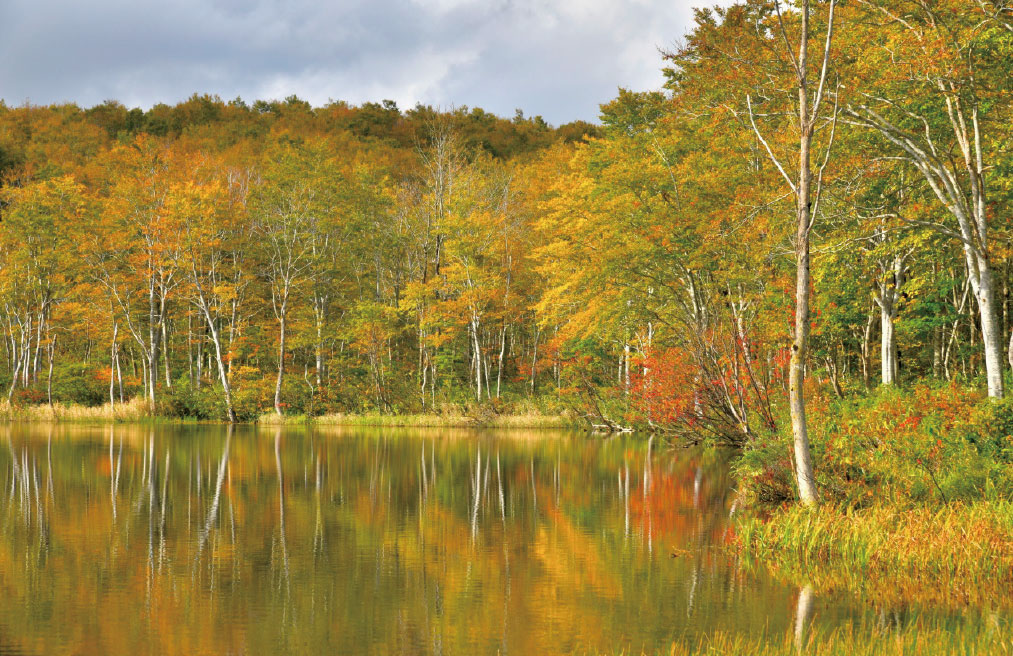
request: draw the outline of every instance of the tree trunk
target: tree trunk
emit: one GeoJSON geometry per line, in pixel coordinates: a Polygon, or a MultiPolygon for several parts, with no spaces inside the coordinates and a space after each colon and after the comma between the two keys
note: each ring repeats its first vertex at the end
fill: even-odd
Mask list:
{"type": "Polygon", "coordinates": [[[279,358],[277,375],[275,388],[274,403],[275,412],[278,416],[282,416],[281,396],[285,361],[286,321],[286,307],[283,301],[278,317],[280,334],[279,335],[279,358]]]}
{"type": "Polygon", "coordinates": [[[110,352],[110,382],[109,389],[110,405],[113,409],[115,405],[115,379],[117,354],[117,350],[118,322],[114,322],[114,327],[110,352]]]}
{"type": "MultiPolygon", "coordinates": [[[[501,385],[503,369],[503,362],[505,355],[507,326],[505,322],[501,330],[500,348],[498,360],[496,393],[496,397],[500,398],[501,385]]],[[[1011,349],[1013,349],[1013,337],[1011,337],[1011,349]]]]}
{"type": "Polygon", "coordinates": [[[115,351],[115,361],[116,375],[119,394],[119,400],[122,405],[124,402],[124,393],[121,367],[118,344],[115,351]]]}
{"type": "MultiPolygon", "coordinates": [[[[818,499],[808,437],[804,390],[805,369],[810,323],[809,303],[810,299],[809,206],[808,142],[804,136],[800,152],[802,160],[801,175],[799,188],[796,245],[796,303],[794,337],[789,367],[789,403],[793,434],[796,475],[800,498],[804,505],[814,505],[818,499]]],[[[799,96],[805,97],[804,90],[799,96]]]]}
{"type": "Polygon", "coordinates": [[[236,423],[237,419],[234,407],[231,388],[227,373],[227,369],[222,355],[221,342],[217,329],[212,331],[215,353],[226,403],[227,417],[230,424],[236,423]]]}
{"type": "MultiPolygon", "coordinates": [[[[794,337],[790,361],[789,382],[789,404],[792,423],[797,484],[801,502],[806,505],[816,505],[818,497],[808,435],[804,391],[805,374],[810,326],[810,261],[811,191],[812,176],[810,153],[818,104],[810,111],[807,80],[810,7],[809,0],[802,0],[802,23],[798,61],[798,87],[800,140],[799,145],[799,175],[797,187],[796,262],[796,304],[794,337]]],[[[830,34],[828,33],[825,58],[829,56],[830,34]]],[[[833,19],[833,2],[830,7],[830,25],[833,19]]]]}
{"type": "Polygon", "coordinates": [[[1012,368],[1013,366],[1013,331],[1011,331],[1010,341],[1009,341],[1007,357],[1012,368]]]}
{"type": "Polygon", "coordinates": [[[162,347],[164,370],[164,375],[167,389],[172,389],[171,373],[170,368],[170,360],[168,336],[168,330],[164,316],[164,309],[163,311],[161,323],[162,347]]]}
{"type": "Polygon", "coordinates": [[[530,392],[533,397],[536,391],[537,361],[538,343],[540,335],[540,328],[536,326],[532,354],[532,360],[530,382],[530,392]]]}
{"type": "Polygon", "coordinates": [[[989,398],[1002,398],[1004,394],[1004,365],[1002,353],[1003,349],[1003,338],[995,305],[995,293],[991,268],[985,258],[979,258],[979,277],[977,298],[979,306],[982,340],[985,353],[985,365],[989,398]]]}
{"type": "Polygon", "coordinates": [[[892,309],[883,304],[881,308],[881,381],[883,385],[892,385],[896,384],[897,367],[894,317],[892,309]]]}
{"type": "Polygon", "coordinates": [[[50,340],[48,351],[48,365],[47,388],[47,397],[49,406],[53,407],[52,386],[56,342],[56,338],[54,335],[50,340]]]}
{"type": "Polygon", "coordinates": [[[480,403],[482,399],[482,353],[479,338],[479,325],[477,317],[473,315],[471,325],[471,329],[473,340],[475,372],[476,398],[480,403]]]}

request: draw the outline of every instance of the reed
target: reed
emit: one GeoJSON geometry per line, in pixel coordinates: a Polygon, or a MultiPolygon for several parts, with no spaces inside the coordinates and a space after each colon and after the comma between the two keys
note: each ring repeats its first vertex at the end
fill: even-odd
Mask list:
{"type": "Polygon", "coordinates": [[[812,627],[799,634],[792,631],[779,635],[747,635],[715,632],[702,636],[679,639],[666,648],[651,652],[623,650],[608,652],[577,650],[575,654],[601,653],[631,655],[682,656],[834,656],[934,656],[1004,654],[1013,652],[1013,640],[999,621],[993,619],[948,626],[939,622],[914,621],[903,623],[861,621],[842,625],[831,629],[812,627]]]}
{"type": "Polygon", "coordinates": [[[38,405],[30,405],[20,406],[7,403],[0,405],[0,420],[11,421],[80,423],[132,422],[147,421],[152,419],[147,401],[140,398],[135,398],[123,403],[89,406],[72,404],[38,405]]]}
{"type": "Polygon", "coordinates": [[[828,632],[814,631],[798,640],[793,634],[779,640],[765,641],[761,639],[718,633],[689,644],[673,644],[670,649],[662,652],[675,656],[707,655],[712,656],[734,654],[740,656],[797,656],[801,654],[808,656],[918,656],[1007,653],[1013,646],[1013,640],[997,631],[979,627],[950,629],[914,625],[906,627],[886,627],[870,631],[848,626],[828,632]]]}
{"type": "Polygon", "coordinates": [[[739,519],[736,545],[744,565],[768,567],[783,578],[798,583],[809,583],[822,590],[840,589],[880,600],[901,600],[940,603],[959,608],[968,604],[977,606],[1012,605],[1008,591],[1013,582],[1013,503],[1003,499],[943,505],[900,508],[880,504],[861,509],[826,507],[810,510],[797,505],[776,511],[767,518],[751,517],[739,519]]]}
{"type": "Polygon", "coordinates": [[[312,423],[322,425],[377,427],[434,427],[461,428],[472,427],[495,428],[555,429],[578,428],[580,424],[571,417],[527,413],[525,414],[505,414],[489,416],[473,416],[462,414],[416,414],[396,415],[374,414],[332,414],[313,418],[312,423]]]}

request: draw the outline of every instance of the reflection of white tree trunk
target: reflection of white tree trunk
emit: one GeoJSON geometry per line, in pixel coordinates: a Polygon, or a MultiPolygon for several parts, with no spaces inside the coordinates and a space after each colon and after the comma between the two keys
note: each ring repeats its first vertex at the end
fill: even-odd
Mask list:
{"type": "Polygon", "coordinates": [[[501,512],[501,519],[505,527],[505,511],[504,494],[502,482],[502,477],[500,463],[500,456],[497,451],[497,477],[499,501],[501,512]]]}
{"type": "Polygon", "coordinates": [[[477,454],[476,461],[476,472],[474,482],[474,490],[472,516],[471,520],[472,538],[473,542],[477,535],[477,520],[478,510],[481,499],[482,472],[481,451],[479,447],[477,454]]]}
{"type": "Polygon", "coordinates": [[[149,466],[147,480],[147,494],[149,498],[149,503],[147,515],[148,535],[148,543],[146,589],[146,602],[150,611],[152,589],[154,574],[154,528],[155,480],[154,475],[157,471],[157,466],[154,460],[154,434],[149,435],[149,466]]]}
{"type": "Polygon", "coordinates": [[[421,456],[420,461],[420,490],[421,494],[420,505],[423,505],[428,496],[428,476],[425,455],[425,442],[422,442],[421,456]]]}
{"type": "Polygon", "coordinates": [[[159,560],[158,565],[159,571],[161,571],[166,552],[165,525],[166,520],[167,492],[167,484],[169,476],[169,465],[170,455],[168,447],[165,454],[164,474],[162,480],[162,487],[160,496],[159,543],[159,560]]]}
{"type": "Polygon", "coordinates": [[[280,545],[282,557],[283,571],[287,592],[289,584],[289,564],[287,550],[287,545],[285,523],[284,485],[280,454],[281,427],[277,427],[275,435],[275,457],[279,488],[279,525],[280,545]]]}
{"type": "Polygon", "coordinates": [[[322,515],[321,494],[321,465],[319,455],[317,455],[315,463],[315,517],[314,550],[315,553],[322,553],[324,542],[324,535],[322,515]]]}
{"type": "Polygon", "coordinates": [[[533,456],[532,454],[530,462],[531,482],[532,489],[533,503],[533,509],[535,518],[537,519],[537,494],[535,480],[535,472],[534,467],[533,456]]]}
{"type": "Polygon", "coordinates": [[[206,518],[205,524],[199,537],[197,556],[199,558],[207,542],[212,527],[216,522],[220,504],[220,496],[227,467],[231,441],[234,430],[231,423],[228,428],[226,440],[221,459],[219,465],[215,489],[210,509],[206,518]]]}
{"type": "Polygon", "coordinates": [[[117,518],[116,489],[117,469],[114,463],[114,429],[110,425],[109,432],[109,455],[110,477],[110,488],[112,515],[114,523],[117,518]]]}
{"type": "Polygon", "coordinates": [[[651,478],[651,458],[654,435],[651,435],[648,442],[647,452],[645,456],[643,479],[643,484],[644,488],[643,493],[645,513],[644,524],[643,530],[646,534],[648,542],[648,552],[653,554],[653,514],[650,502],[651,478]]]}
{"type": "Polygon", "coordinates": [[[629,479],[630,481],[629,465],[626,461],[625,466],[624,493],[625,519],[624,537],[629,537],[630,531],[630,512],[629,489],[629,479]]]}
{"type": "Polygon", "coordinates": [[[48,499],[51,503],[54,492],[53,482],[52,463],[51,450],[53,430],[52,424],[50,424],[47,440],[47,485],[48,499]]]}
{"type": "Polygon", "coordinates": [[[815,596],[814,591],[811,585],[806,585],[800,590],[797,602],[794,632],[794,641],[796,649],[801,654],[805,643],[805,634],[813,613],[815,596]]]}
{"type": "Polygon", "coordinates": [[[694,509],[699,509],[700,505],[700,494],[701,490],[703,473],[702,472],[702,468],[698,465],[695,472],[693,494],[693,505],[694,509]]]}

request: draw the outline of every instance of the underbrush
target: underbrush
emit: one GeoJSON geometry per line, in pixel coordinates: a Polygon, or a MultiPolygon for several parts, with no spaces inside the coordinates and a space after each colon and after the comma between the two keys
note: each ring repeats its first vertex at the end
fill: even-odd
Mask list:
{"type": "MultiPolygon", "coordinates": [[[[586,423],[579,417],[564,409],[549,407],[536,401],[521,400],[513,402],[496,402],[490,401],[478,404],[443,404],[436,412],[412,414],[358,413],[334,413],[313,418],[312,423],[324,425],[408,427],[476,427],[499,428],[575,428],[586,427],[586,423]]],[[[266,416],[262,419],[269,423],[278,421],[276,416],[266,416]]]]}
{"type": "MultiPolygon", "coordinates": [[[[981,500],[987,492],[995,498],[1013,498],[1013,400],[994,401],[984,398],[980,391],[955,384],[939,385],[919,384],[908,390],[886,389],[867,396],[840,401],[812,403],[809,410],[809,429],[818,485],[823,502],[844,507],[862,507],[872,503],[900,505],[944,503],[981,500]]],[[[771,503],[795,498],[790,429],[777,434],[759,437],[746,447],[735,468],[741,491],[752,501],[771,503]]]]}
{"type": "Polygon", "coordinates": [[[89,406],[76,404],[13,405],[6,403],[0,405],[0,420],[13,421],[74,422],[130,422],[146,420],[151,418],[147,401],[139,397],[122,403],[89,406]]]}
{"type": "Polygon", "coordinates": [[[810,406],[810,434],[821,504],[811,509],[792,503],[795,496],[790,435],[785,433],[759,438],[746,448],[735,466],[742,497],[749,502],[753,512],[739,515],[736,546],[745,563],[761,563],[792,582],[905,601],[919,600],[950,605],[1005,603],[1006,592],[1013,583],[1013,400],[987,400],[980,391],[955,384],[935,385],[920,383],[908,390],[888,389],[863,397],[810,406]]]}

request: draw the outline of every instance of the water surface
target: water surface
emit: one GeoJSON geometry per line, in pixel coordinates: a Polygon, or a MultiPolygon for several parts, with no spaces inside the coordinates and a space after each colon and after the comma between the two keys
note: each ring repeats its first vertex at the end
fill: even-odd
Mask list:
{"type": "MultiPolygon", "coordinates": [[[[598,439],[567,432],[268,428],[13,425],[0,430],[0,654],[154,654],[523,654],[667,650],[672,641],[713,634],[786,636],[794,630],[800,593],[766,576],[742,574],[721,546],[732,537],[733,490],[726,457],[629,438],[598,439]]],[[[806,621],[831,627],[887,613],[854,600],[805,593],[806,621]]]]}

